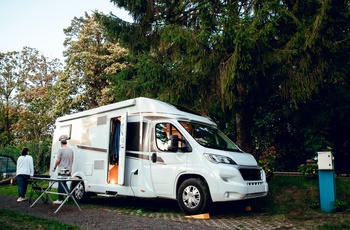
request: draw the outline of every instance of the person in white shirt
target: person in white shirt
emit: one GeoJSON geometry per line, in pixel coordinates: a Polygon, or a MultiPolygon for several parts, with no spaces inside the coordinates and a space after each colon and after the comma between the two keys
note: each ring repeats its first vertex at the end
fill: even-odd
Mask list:
{"type": "Polygon", "coordinates": [[[29,155],[29,151],[28,148],[23,148],[22,153],[21,151],[21,156],[18,158],[16,168],[16,174],[18,185],[18,194],[19,198],[17,200],[18,202],[27,200],[26,196],[27,188],[29,179],[34,175],[34,167],[33,160],[32,156],[29,155]]]}

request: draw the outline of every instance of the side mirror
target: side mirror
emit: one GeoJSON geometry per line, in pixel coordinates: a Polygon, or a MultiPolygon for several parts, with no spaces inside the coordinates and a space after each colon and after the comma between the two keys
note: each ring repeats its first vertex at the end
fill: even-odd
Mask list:
{"type": "Polygon", "coordinates": [[[184,152],[191,152],[192,150],[192,149],[187,140],[180,139],[179,140],[178,135],[170,135],[169,139],[170,141],[170,146],[168,147],[168,151],[175,152],[177,152],[179,149],[179,142],[181,142],[181,146],[180,150],[184,152]]]}
{"type": "Polygon", "coordinates": [[[170,135],[169,140],[170,140],[170,144],[168,148],[168,151],[175,152],[179,151],[178,150],[178,144],[179,140],[177,135],[170,135]]]}
{"type": "Polygon", "coordinates": [[[187,140],[183,140],[185,141],[182,141],[181,150],[184,152],[192,152],[192,148],[187,140]]]}

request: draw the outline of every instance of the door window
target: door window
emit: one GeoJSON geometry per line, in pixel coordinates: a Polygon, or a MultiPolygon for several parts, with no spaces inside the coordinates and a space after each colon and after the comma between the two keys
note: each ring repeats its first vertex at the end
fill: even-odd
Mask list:
{"type": "MultiPolygon", "coordinates": [[[[162,151],[168,151],[171,149],[170,142],[171,144],[170,140],[172,135],[176,135],[177,136],[179,140],[183,140],[183,136],[180,132],[175,126],[170,123],[158,123],[157,125],[156,123],[155,131],[157,148],[162,151]]],[[[178,148],[181,148],[181,145],[182,141],[179,141],[178,144],[178,148]]]]}

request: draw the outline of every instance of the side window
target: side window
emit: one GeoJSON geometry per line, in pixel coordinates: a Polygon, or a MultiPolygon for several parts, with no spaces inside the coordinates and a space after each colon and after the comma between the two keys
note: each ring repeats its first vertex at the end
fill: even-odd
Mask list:
{"type": "MultiPolygon", "coordinates": [[[[173,135],[177,135],[179,139],[183,139],[183,136],[175,126],[169,123],[157,123],[155,127],[155,132],[157,148],[162,151],[168,151],[170,148],[170,136],[173,135]]],[[[181,148],[181,141],[179,141],[178,144],[179,146],[177,147],[181,148]]]]}
{"type": "Polygon", "coordinates": [[[140,143],[140,137],[145,137],[148,129],[148,125],[145,121],[141,124],[140,122],[128,122],[127,125],[126,150],[133,151],[143,151],[144,146],[147,149],[148,144],[146,139],[143,138],[140,143]]]}
{"type": "Polygon", "coordinates": [[[126,146],[126,150],[137,151],[141,151],[141,149],[139,147],[140,126],[140,123],[138,122],[134,122],[132,123],[128,123],[127,126],[127,135],[126,142],[127,142],[126,146]]]}
{"type": "Polygon", "coordinates": [[[71,137],[72,125],[63,125],[65,126],[61,126],[60,129],[60,133],[59,137],[65,136],[65,138],[69,140],[70,138],[71,140],[71,137]]]}

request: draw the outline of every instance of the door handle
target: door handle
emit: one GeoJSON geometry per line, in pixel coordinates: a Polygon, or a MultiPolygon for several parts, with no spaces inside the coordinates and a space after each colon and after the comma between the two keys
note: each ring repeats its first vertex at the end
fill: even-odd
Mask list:
{"type": "Polygon", "coordinates": [[[152,162],[155,163],[156,163],[157,159],[157,154],[155,153],[153,153],[151,157],[152,162]]]}

